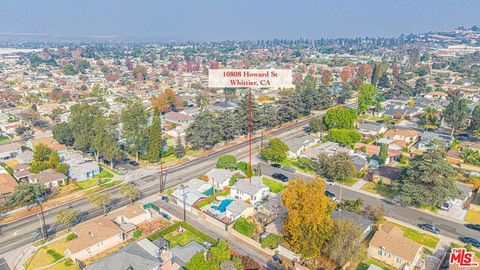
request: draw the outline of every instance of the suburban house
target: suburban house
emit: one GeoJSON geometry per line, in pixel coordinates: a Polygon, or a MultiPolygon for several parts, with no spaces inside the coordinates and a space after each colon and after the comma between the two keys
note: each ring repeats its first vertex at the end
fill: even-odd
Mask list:
{"type": "Polygon", "coordinates": [[[40,144],[44,144],[51,148],[52,150],[57,151],[60,155],[63,151],[67,151],[67,147],[66,146],[59,143],[51,136],[47,137],[29,140],[26,144],[28,148],[34,150],[35,146],[39,145],[40,144]]]}
{"type": "Polygon", "coordinates": [[[34,153],[31,151],[24,151],[16,156],[15,159],[19,162],[17,163],[24,164],[28,164],[32,162],[33,161],[33,157],[34,153]]]}
{"type": "Polygon", "coordinates": [[[232,221],[237,219],[240,217],[246,217],[250,216],[254,214],[254,207],[251,205],[241,200],[233,200],[226,208],[225,215],[232,221]]]}
{"type": "Polygon", "coordinates": [[[340,220],[345,219],[353,221],[356,223],[362,232],[364,237],[366,237],[372,230],[373,226],[373,222],[370,220],[358,214],[348,211],[341,210],[341,211],[336,210],[331,214],[331,218],[335,220],[340,220]]]}
{"type": "Polygon", "coordinates": [[[6,160],[14,158],[19,154],[22,152],[21,144],[17,142],[11,142],[13,143],[9,143],[0,145],[0,160],[6,160]]]}
{"type": "Polygon", "coordinates": [[[388,223],[380,226],[377,232],[376,231],[369,244],[368,251],[368,256],[391,266],[397,269],[404,269],[403,267],[407,266],[411,269],[421,266],[421,259],[423,246],[403,236],[404,232],[400,228],[388,223]]]}
{"type": "Polygon", "coordinates": [[[222,190],[229,186],[229,183],[232,178],[238,171],[231,171],[226,169],[214,168],[209,171],[205,174],[208,178],[209,183],[217,190],[222,190]]]}
{"type": "Polygon", "coordinates": [[[101,216],[73,227],[72,232],[78,237],[66,243],[66,256],[74,260],[85,260],[98,254],[123,242],[123,241],[132,237],[137,225],[151,218],[150,212],[141,208],[138,204],[134,204],[120,211],[112,213],[107,216],[101,216]]]}
{"type": "MultiPolygon", "coordinates": [[[[356,148],[354,149],[358,149],[364,152],[370,156],[379,156],[381,146],[377,145],[367,144],[360,143],[356,143],[354,147],[356,148]]],[[[387,151],[388,156],[392,158],[395,158],[400,157],[401,153],[401,151],[393,149],[390,149],[390,146],[387,151]]]]}
{"type": "Polygon", "coordinates": [[[85,260],[99,253],[115,246],[121,243],[126,239],[125,232],[116,224],[111,220],[105,216],[101,216],[76,226],[72,228],[72,232],[78,237],[66,243],[66,256],[74,260],[85,260]]]}
{"type": "Polygon", "coordinates": [[[193,122],[194,118],[191,116],[185,113],[171,111],[167,113],[164,116],[165,121],[179,125],[188,125],[193,122]]]}
{"type": "Polygon", "coordinates": [[[29,171],[29,165],[27,164],[17,164],[10,167],[13,171],[13,175],[17,181],[21,182],[28,181],[28,177],[34,174],[29,171]]]}
{"type": "Polygon", "coordinates": [[[207,249],[203,246],[195,241],[192,241],[187,244],[183,246],[178,245],[174,247],[170,250],[173,256],[173,263],[177,264],[182,267],[186,267],[187,264],[192,258],[194,256],[198,253],[203,251],[207,251],[207,249]]]}
{"type": "Polygon", "coordinates": [[[15,188],[18,184],[12,176],[3,171],[1,172],[0,173],[0,205],[5,204],[7,196],[10,194],[15,190],[15,188]]]}
{"type": "Polygon", "coordinates": [[[408,129],[400,129],[394,128],[396,129],[392,129],[385,132],[384,137],[388,139],[391,139],[395,141],[400,140],[398,141],[403,141],[408,144],[411,144],[417,141],[421,132],[417,132],[419,131],[408,129]]]}
{"type": "Polygon", "coordinates": [[[231,188],[231,196],[238,199],[245,201],[249,201],[253,205],[263,200],[269,192],[269,188],[262,182],[262,178],[257,176],[252,177],[250,183],[250,179],[241,179],[236,182],[231,188]]]}
{"type": "Polygon", "coordinates": [[[69,176],[72,180],[81,181],[91,178],[100,173],[100,167],[98,163],[92,159],[85,156],[78,152],[69,151],[60,155],[61,161],[69,166],[69,176]]]}
{"type": "Polygon", "coordinates": [[[436,133],[434,132],[429,131],[425,131],[421,136],[417,149],[422,151],[426,151],[430,146],[432,142],[438,142],[442,145],[444,145],[448,148],[453,141],[453,137],[449,135],[436,133]]]}
{"type": "Polygon", "coordinates": [[[312,146],[318,142],[318,139],[310,135],[304,135],[304,136],[292,139],[285,142],[285,143],[288,147],[289,151],[288,149],[287,156],[290,158],[294,158],[299,157],[302,153],[306,151],[306,149],[312,146]]]}
{"type": "Polygon", "coordinates": [[[204,181],[197,179],[192,179],[186,183],[183,188],[179,188],[173,191],[171,195],[177,205],[183,207],[185,201],[185,207],[188,211],[192,211],[193,205],[200,199],[208,197],[207,194],[211,196],[212,190],[212,185],[204,181]]]}
{"type": "Polygon", "coordinates": [[[28,176],[28,181],[33,184],[38,183],[45,185],[45,187],[50,188],[57,187],[62,184],[64,183],[64,181],[68,178],[64,174],[57,172],[53,169],[48,169],[46,170],[41,172],[37,174],[33,174],[28,176]]]}
{"type": "Polygon", "coordinates": [[[149,240],[145,238],[117,251],[118,252],[101,259],[86,267],[86,270],[107,270],[130,269],[161,270],[168,270],[172,265],[172,253],[168,250],[161,249],[149,240]]]}
{"type": "Polygon", "coordinates": [[[381,166],[377,170],[370,173],[370,181],[374,182],[375,183],[379,183],[383,184],[388,185],[392,184],[392,182],[397,180],[401,177],[400,176],[401,169],[396,167],[386,166],[381,166]]]}
{"type": "Polygon", "coordinates": [[[380,123],[369,121],[365,121],[359,124],[358,123],[357,129],[362,135],[367,136],[376,136],[384,133],[387,131],[387,127],[384,123],[380,123]]]}
{"type": "Polygon", "coordinates": [[[301,154],[300,157],[305,157],[309,158],[313,161],[317,161],[320,154],[324,154],[329,156],[332,155],[339,153],[345,153],[349,155],[353,155],[355,151],[349,148],[340,146],[339,144],[335,142],[327,141],[313,148],[310,148],[301,154]]]}

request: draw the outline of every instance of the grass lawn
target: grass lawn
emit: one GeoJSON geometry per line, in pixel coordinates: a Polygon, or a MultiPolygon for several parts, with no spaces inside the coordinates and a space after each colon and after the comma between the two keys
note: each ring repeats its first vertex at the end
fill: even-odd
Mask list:
{"type": "Polygon", "coordinates": [[[114,175],[111,172],[104,169],[99,173],[99,174],[94,176],[93,178],[96,179],[102,179],[106,178],[109,179],[113,178],[114,175]]]}
{"type": "Polygon", "coordinates": [[[397,226],[404,231],[404,237],[408,238],[418,243],[430,248],[435,249],[435,248],[439,242],[439,238],[436,237],[429,234],[423,233],[419,231],[406,227],[393,223],[396,227],[397,226]]]}
{"type": "Polygon", "coordinates": [[[383,269],[388,270],[395,270],[395,268],[389,266],[379,261],[372,259],[368,259],[365,261],[360,263],[357,268],[356,270],[364,270],[368,269],[368,267],[372,264],[377,266],[383,269]]]}
{"type": "Polygon", "coordinates": [[[394,192],[390,186],[389,188],[389,186],[371,182],[367,182],[361,187],[361,191],[362,190],[377,194],[387,198],[392,199],[395,197],[394,192]]]}
{"type": "Polygon", "coordinates": [[[190,231],[189,230],[185,230],[185,231],[181,233],[177,231],[172,232],[164,236],[164,239],[168,241],[171,248],[177,245],[183,246],[187,244],[192,241],[197,241],[195,242],[201,243],[203,242],[201,238],[197,236],[190,231]]]}
{"type": "Polygon", "coordinates": [[[0,136],[0,144],[9,142],[12,140],[7,136],[0,136]]]}
{"type": "Polygon", "coordinates": [[[63,255],[65,251],[65,239],[62,239],[39,249],[33,256],[28,264],[25,268],[28,270],[31,269],[35,269],[40,267],[45,266],[60,260],[64,257],[63,255]]]}
{"type": "Polygon", "coordinates": [[[349,186],[352,186],[358,181],[354,178],[350,177],[348,178],[347,178],[343,180],[337,180],[335,181],[341,184],[349,186]]]}
{"type": "Polygon", "coordinates": [[[49,270],[80,270],[76,264],[73,261],[69,260],[64,260],[60,262],[59,262],[52,266],[46,269],[49,270]]]}
{"type": "Polygon", "coordinates": [[[88,179],[83,181],[77,182],[77,186],[81,188],[83,190],[94,187],[99,185],[99,181],[96,179],[88,179]]]}
{"type": "Polygon", "coordinates": [[[245,218],[242,217],[238,219],[234,226],[234,229],[240,233],[248,237],[251,237],[256,228],[256,224],[254,224],[249,221],[245,218]]]}
{"type": "Polygon", "coordinates": [[[280,182],[266,177],[262,177],[262,181],[265,185],[269,187],[270,191],[276,194],[277,194],[283,191],[286,187],[285,185],[280,182]]]}
{"type": "Polygon", "coordinates": [[[288,166],[293,168],[304,173],[315,175],[315,171],[313,169],[309,168],[303,168],[301,164],[299,163],[297,159],[287,159],[279,163],[280,165],[284,166],[288,166]]]}
{"type": "Polygon", "coordinates": [[[470,209],[467,213],[466,218],[465,216],[465,221],[471,223],[475,224],[479,224],[480,222],[480,212],[475,211],[471,210],[470,209]]]}

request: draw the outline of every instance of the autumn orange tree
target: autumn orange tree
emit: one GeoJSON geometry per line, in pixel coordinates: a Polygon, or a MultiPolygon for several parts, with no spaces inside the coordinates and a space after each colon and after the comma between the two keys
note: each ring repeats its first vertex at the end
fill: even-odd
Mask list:
{"type": "Polygon", "coordinates": [[[291,249],[295,252],[300,254],[306,259],[317,259],[321,257],[323,245],[332,235],[334,224],[330,216],[335,207],[335,203],[325,195],[325,186],[324,182],[317,179],[308,184],[300,180],[292,180],[284,191],[282,199],[283,203],[288,210],[288,215],[283,225],[284,237],[291,249]]]}
{"type": "Polygon", "coordinates": [[[158,109],[161,111],[168,111],[173,107],[179,107],[179,101],[176,96],[176,94],[174,90],[170,88],[166,88],[161,94],[157,96],[152,98],[152,101],[153,107],[158,109]]]}

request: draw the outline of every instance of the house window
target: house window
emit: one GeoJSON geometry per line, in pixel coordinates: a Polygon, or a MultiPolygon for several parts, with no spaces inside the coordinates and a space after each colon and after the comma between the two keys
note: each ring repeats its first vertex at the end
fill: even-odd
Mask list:
{"type": "Polygon", "coordinates": [[[400,257],[396,257],[396,262],[397,264],[401,264],[402,263],[402,259],[400,257]]]}
{"type": "Polygon", "coordinates": [[[383,256],[383,249],[379,248],[381,249],[378,249],[378,254],[379,256],[383,256]]]}

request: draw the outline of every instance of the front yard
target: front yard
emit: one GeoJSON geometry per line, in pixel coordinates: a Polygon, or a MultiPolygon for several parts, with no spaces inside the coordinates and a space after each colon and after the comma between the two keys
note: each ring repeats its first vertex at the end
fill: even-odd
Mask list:
{"type": "Polygon", "coordinates": [[[270,178],[264,177],[262,177],[262,181],[265,185],[269,187],[270,191],[276,194],[277,194],[283,191],[286,187],[284,184],[276,180],[270,178]]]}
{"type": "Polygon", "coordinates": [[[349,177],[343,180],[338,180],[334,181],[337,182],[341,184],[349,186],[353,186],[357,181],[356,179],[352,177],[349,177]]]}
{"type": "Polygon", "coordinates": [[[315,175],[315,171],[312,168],[306,167],[299,162],[298,159],[286,159],[279,163],[279,164],[283,166],[286,166],[291,167],[301,172],[312,175],[315,175]]]}
{"type": "Polygon", "coordinates": [[[389,186],[381,184],[370,182],[366,182],[361,188],[361,190],[380,195],[380,196],[392,199],[395,197],[395,193],[393,189],[389,186]]]}
{"type": "MultiPolygon", "coordinates": [[[[64,239],[57,241],[45,246],[41,247],[25,264],[25,269],[28,270],[46,266],[58,261],[63,260],[66,247],[65,249],[65,244],[67,241],[64,237],[64,239]]],[[[64,269],[63,267],[59,269],[64,269]]]]}
{"type": "Polygon", "coordinates": [[[243,217],[242,217],[238,219],[234,226],[234,229],[239,232],[239,233],[248,237],[252,237],[257,227],[258,226],[254,223],[243,217]]]}

